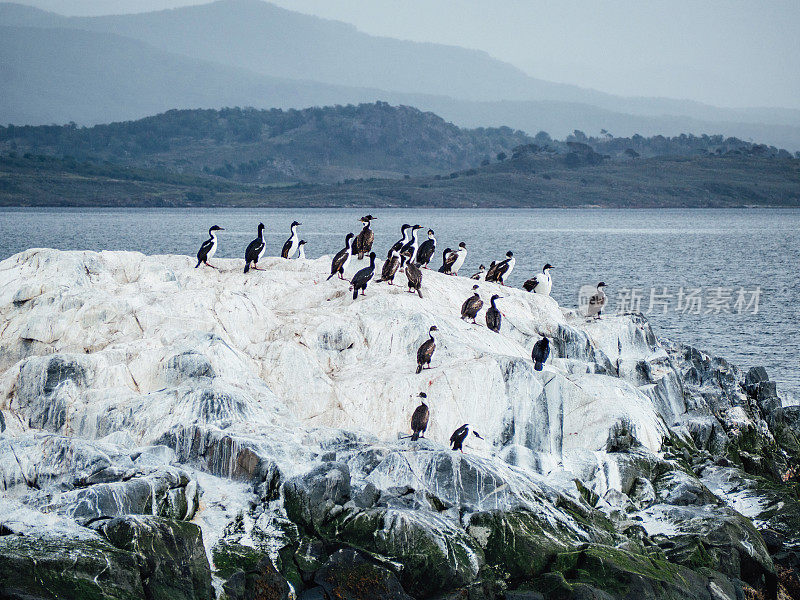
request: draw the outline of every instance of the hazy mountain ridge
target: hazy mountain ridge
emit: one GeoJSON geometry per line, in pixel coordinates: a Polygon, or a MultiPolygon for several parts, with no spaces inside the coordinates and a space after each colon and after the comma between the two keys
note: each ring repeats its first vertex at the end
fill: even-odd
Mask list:
{"type": "Polygon", "coordinates": [[[731,135],[800,150],[800,111],[788,109],[723,109],[689,101],[654,98],[622,98],[583,88],[537,80],[483,52],[433,44],[422,44],[369,36],[350,25],[288,11],[257,0],[222,0],[209,4],[142,14],[72,19],[21,5],[0,4],[0,24],[82,30],[118,34],[114,37],[95,38],[88,32],[70,41],[62,34],[28,32],[37,42],[13,37],[2,46],[3,62],[13,64],[18,75],[3,74],[7,88],[15,89],[0,106],[0,122],[35,123],[75,121],[86,124],[136,118],[171,108],[241,106],[297,108],[314,105],[382,100],[429,109],[462,126],[506,125],[532,132],[543,129],[559,137],[576,128],[597,132],[603,127],[618,135],[674,135],[684,132],[731,135]],[[100,57],[74,62],[62,58],[97,45],[102,38],[100,57]],[[50,77],[61,74],[68,84],[55,85],[50,77]],[[86,96],[107,100],[87,104],[86,96]],[[124,98],[114,97],[119,89],[125,90],[124,98]],[[150,46],[134,45],[133,38],[150,46]],[[20,52],[8,47],[16,42],[20,52]]]}

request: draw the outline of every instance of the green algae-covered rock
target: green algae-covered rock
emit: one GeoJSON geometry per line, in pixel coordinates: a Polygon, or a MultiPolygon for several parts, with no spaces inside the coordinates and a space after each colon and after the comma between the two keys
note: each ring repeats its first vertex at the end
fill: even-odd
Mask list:
{"type": "Polygon", "coordinates": [[[535,582],[536,587],[548,598],[561,598],[568,599],[584,597],[578,587],[584,585],[601,590],[612,597],[627,600],[654,598],[661,600],[736,600],[743,597],[741,587],[721,574],[711,571],[697,572],[683,566],[605,546],[594,545],[581,550],[558,554],[551,567],[551,573],[535,582]]]}
{"type": "Polygon", "coordinates": [[[206,600],[213,597],[210,567],[205,552],[200,528],[192,523],[156,517],[128,516],[108,520],[98,525],[97,529],[117,548],[137,553],[143,585],[148,597],[163,600],[206,600]]]}
{"type": "Polygon", "coordinates": [[[334,598],[338,600],[412,600],[404,591],[395,575],[390,570],[369,561],[363,556],[351,549],[344,549],[333,554],[322,568],[316,573],[315,582],[324,589],[329,598],[334,598]]]}
{"type": "Polygon", "coordinates": [[[118,549],[100,539],[31,537],[19,535],[0,535],[0,598],[18,600],[58,599],[63,600],[145,600],[137,557],[133,552],[118,549]]]}

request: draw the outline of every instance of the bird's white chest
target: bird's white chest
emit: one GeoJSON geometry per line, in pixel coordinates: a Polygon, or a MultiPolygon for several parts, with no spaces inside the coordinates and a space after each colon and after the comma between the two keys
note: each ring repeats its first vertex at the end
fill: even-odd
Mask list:
{"type": "Polygon", "coordinates": [[[551,277],[549,273],[543,273],[537,277],[538,282],[539,282],[534,291],[540,294],[549,295],[551,291],[552,287],[552,281],[551,277]]]}
{"type": "Polygon", "coordinates": [[[503,279],[507,278],[510,275],[514,268],[515,264],[515,258],[511,258],[511,260],[509,260],[508,267],[506,271],[503,275],[503,279]]]}
{"type": "Polygon", "coordinates": [[[207,254],[207,259],[208,259],[212,258],[215,254],[217,248],[218,242],[217,237],[214,235],[211,236],[212,242],[211,246],[207,254]]]}
{"type": "Polygon", "coordinates": [[[457,251],[457,256],[451,268],[451,272],[456,274],[465,261],[466,255],[466,250],[461,251],[457,251]]]}
{"type": "Polygon", "coordinates": [[[261,259],[265,252],[266,248],[266,247],[263,236],[260,239],[261,244],[261,248],[259,251],[258,255],[258,259],[261,259]]]}
{"type": "Polygon", "coordinates": [[[286,258],[292,258],[297,250],[299,242],[299,237],[294,232],[290,238],[290,247],[286,258]]]}

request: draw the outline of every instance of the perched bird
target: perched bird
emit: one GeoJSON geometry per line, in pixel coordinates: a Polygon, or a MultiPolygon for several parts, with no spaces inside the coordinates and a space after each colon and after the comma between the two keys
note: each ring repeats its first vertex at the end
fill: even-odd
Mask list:
{"type": "Polygon", "coordinates": [[[464,320],[471,319],[474,325],[476,322],[476,316],[483,306],[483,302],[478,292],[479,285],[473,285],[473,295],[464,302],[461,309],[461,318],[464,320]]]}
{"type": "Polygon", "coordinates": [[[370,227],[370,221],[378,218],[371,215],[366,216],[361,218],[362,225],[362,229],[356,238],[355,243],[355,251],[358,255],[358,260],[362,260],[365,254],[371,252],[374,239],[374,233],[370,227]]]}
{"type": "Polygon", "coordinates": [[[396,250],[399,254],[405,245],[410,241],[410,237],[408,231],[412,227],[408,224],[401,225],[401,239],[396,242],[390,249],[387,255],[387,259],[390,258],[392,250],[396,250]]]}
{"type": "Polygon", "coordinates": [[[293,221],[290,228],[291,234],[283,246],[281,253],[281,257],[287,259],[292,258],[299,245],[299,236],[297,232],[297,227],[302,224],[296,221],[293,221]]]}
{"type": "Polygon", "coordinates": [[[417,253],[416,264],[421,267],[427,268],[434,254],[436,246],[436,241],[433,230],[429,229],[427,234],[429,238],[423,242],[420,246],[417,253]]]}
{"type": "Polygon", "coordinates": [[[587,315],[591,317],[595,317],[599,318],[606,303],[607,298],[603,289],[607,285],[601,281],[597,286],[597,293],[590,297],[587,311],[587,315]]]}
{"type": "Polygon", "coordinates": [[[543,336],[534,346],[532,352],[532,359],[534,362],[534,369],[537,371],[541,371],[550,353],[549,341],[547,337],[543,336]]]}
{"type": "Polygon", "coordinates": [[[389,285],[393,285],[393,280],[399,268],[401,260],[399,251],[393,248],[390,252],[390,257],[384,262],[381,273],[381,277],[377,282],[387,281],[389,285]]]}
{"type": "Polygon", "coordinates": [[[210,267],[217,268],[207,262],[215,255],[218,244],[216,231],[224,231],[224,229],[214,224],[209,230],[209,239],[203,242],[197,254],[198,261],[195,268],[199,268],[200,264],[204,264],[210,267]]]}
{"type": "Polygon", "coordinates": [[[431,359],[436,347],[434,336],[434,332],[438,331],[438,329],[434,324],[429,331],[429,339],[424,342],[417,350],[417,366],[416,373],[418,374],[425,368],[430,368],[431,359]]]}
{"type": "Polygon", "coordinates": [[[486,323],[488,328],[493,331],[498,333],[500,332],[502,316],[499,310],[496,306],[496,300],[503,298],[496,294],[491,297],[491,305],[486,312],[486,323]]]}
{"type": "Polygon", "coordinates": [[[477,273],[473,274],[470,278],[474,280],[481,280],[485,274],[486,268],[485,270],[485,265],[481,264],[477,273]]]}
{"type": "Polygon", "coordinates": [[[511,273],[515,265],[515,259],[512,252],[508,251],[506,254],[506,259],[499,262],[489,269],[486,276],[486,281],[490,281],[499,283],[505,286],[504,281],[511,273]]]}
{"type": "Polygon", "coordinates": [[[428,407],[425,402],[427,396],[424,392],[420,392],[418,397],[420,398],[420,405],[413,411],[411,422],[412,433],[411,440],[416,441],[419,437],[423,437],[428,425],[430,412],[428,407]]]}
{"type": "Polygon", "coordinates": [[[346,246],[334,256],[331,266],[331,272],[328,278],[328,280],[338,273],[339,279],[344,279],[343,275],[350,261],[352,254],[352,247],[351,240],[355,237],[353,233],[348,233],[346,237],[346,246]]]}
{"type": "Polygon", "coordinates": [[[304,240],[300,240],[298,244],[298,259],[305,259],[305,253],[304,246],[306,245],[306,241],[304,240]]]}
{"type": "Polygon", "coordinates": [[[458,250],[455,251],[456,257],[454,261],[451,265],[449,270],[451,275],[457,276],[459,270],[464,263],[467,255],[467,248],[465,242],[460,242],[458,250]]]}
{"type": "Polygon", "coordinates": [[[421,299],[423,297],[421,292],[422,272],[420,268],[413,262],[409,262],[406,266],[405,273],[408,280],[408,291],[413,294],[415,290],[421,299]]]}
{"type": "Polygon", "coordinates": [[[401,270],[406,262],[414,262],[416,258],[418,248],[417,231],[422,227],[419,225],[415,225],[411,227],[410,240],[405,244],[401,250],[401,270]]]}
{"type": "MultiPolygon", "coordinates": [[[[469,434],[469,424],[464,424],[453,432],[450,438],[450,443],[453,451],[458,450],[463,453],[463,444],[469,434]]],[[[473,429],[472,433],[479,439],[484,439],[478,432],[473,429]]]]}
{"type": "Polygon", "coordinates": [[[351,280],[351,288],[353,291],[353,300],[357,300],[359,289],[362,295],[365,295],[365,291],[368,283],[373,277],[375,268],[375,260],[376,256],[374,252],[369,253],[370,265],[358,271],[351,280]]]}
{"type": "Polygon", "coordinates": [[[539,294],[549,295],[552,288],[552,280],[549,271],[554,267],[548,263],[542,268],[542,273],[535,276],[528,280],[523,284],[523,288],[527,291],[539,294]]]}
{"type": "Polygon", "coordinates": [[[248,246],[245,253],[245,259],[246,263],[244,269],[244,273],[249,272],[251,262],[252,264],[252,268],[256,270],[262,270],[257,267],[258,260],[263,256],[266,247],[263,233],[265,225],[259,222],[257,238],[252,241],[248,246]]]}
{"type": "Polygon", "coordinates": [[[450,273],[450,268],[455,261],[457,257],[455,252],[454,252],[449,248],[445,248],[442,254],[442,259],[443,263],[437,272],[448,274],[450,273]]]}

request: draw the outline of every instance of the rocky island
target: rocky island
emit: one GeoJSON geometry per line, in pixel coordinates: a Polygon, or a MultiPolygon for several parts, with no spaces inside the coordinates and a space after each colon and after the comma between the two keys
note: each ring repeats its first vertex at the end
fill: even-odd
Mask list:
{"type": "MultiPolygon", "coordinates": [[[[675,341],[661,340],[639,313],[588,319],[544,296],[504,287],[500,333],[460,320],[460,305],[472,292],[472,280],[425,271],[422,299],[399,286],[372,283],[356,302],[342,280],[326,281],[331,257],[309,260],[263,259],[263,270],[242,275],[243,260],[216,259],[219,270],[194,268],[193,257],[31,249],[0,263],[0,598],[27,599],[449,599],[492,600],[661,598],[695,600],[800,598],[800,504],[797,477],[800,407],[785,405],[763,368],[740,368],[675,341]],[[419,392],[426,392],[431,417],[425,439],[406,439],[419,392]],[[433,324],[439,328],[431,369],[415,374],[415,352],[433,324]],[[552,353],[542,372],[534,370],[530,349],[543,334],[550,338],[552,353]],[[448,449],[450,433],[466,422],[483,436],[468,436],[463,454],[448,449]]],[[[501,287],[482,281],[479,290],[486,300],[501,287]]]]}

